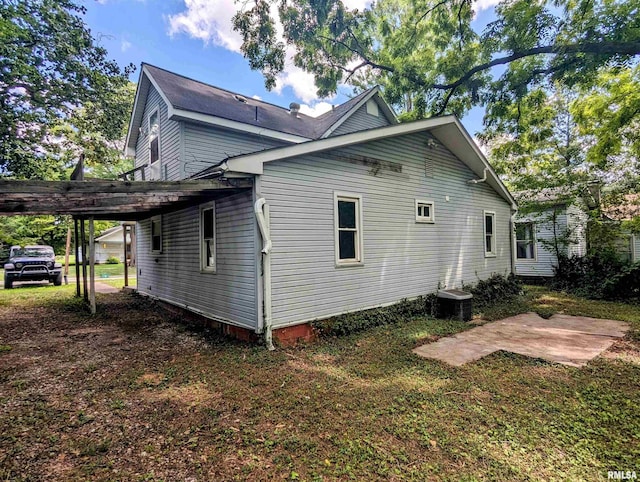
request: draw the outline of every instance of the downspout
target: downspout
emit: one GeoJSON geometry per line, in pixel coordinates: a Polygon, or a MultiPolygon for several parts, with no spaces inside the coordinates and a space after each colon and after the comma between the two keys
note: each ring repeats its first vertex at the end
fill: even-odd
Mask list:
{"type": "Polygon", "coordinates": [[[270,254],[272,247],[272,242],[270,238],[269,228],[267,223],[268,207],[264,198],[259,198],[255,203],[254,210],[263,242],[262,256],[263,276],[263,290],[264,316],[265,340],[268,350],[275,350],[272,338],[272,317],[271,294],[271,277],[270,254]]]}
{"type": "Polygon", "coordinates": [[[483,178],[479,179],[472,179],[467,181],[467,183],[472,184],[476,184],[484,182],[487,180],[487,173],[489,169],[490,168],[485,168],[483,172],[483,178]]]}

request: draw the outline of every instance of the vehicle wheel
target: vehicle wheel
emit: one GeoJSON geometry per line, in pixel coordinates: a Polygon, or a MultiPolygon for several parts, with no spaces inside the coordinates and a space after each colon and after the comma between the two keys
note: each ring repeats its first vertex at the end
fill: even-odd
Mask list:
{"type": "Polygon", "coordinates": [[[7,289],[12,289],[13,287],[13,283],[11,279],[10,280],[6,274],[5,273],[4,280],[4,288],[7,289]]]}
{"type": "Polygon", "coordinates": [[[54,285],[56,286],[60,286],[62,283],[62,277],[63,279],[62,273],[60,273],[56,276],[57,277],[52,280],[54,285]]]}

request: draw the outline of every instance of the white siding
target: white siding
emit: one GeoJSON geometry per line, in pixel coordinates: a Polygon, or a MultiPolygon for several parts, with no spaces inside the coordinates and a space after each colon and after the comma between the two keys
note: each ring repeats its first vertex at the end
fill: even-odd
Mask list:
{"type": "Polygon", "coordinates": [[[264,138],[250,134],[213,128],[189,123],[185,123],[184,127],[185,173],[186,178],[210,166],[218,163],[231,156],[263,150],[286,145],[285,142],[264,138]]]}
{"type": "Polygon", "coordinates": [[[587,226],[589,217],[586,211],[580,207],[575,205],[570,205],[567,209],[567,223],[570,240],[571,241],[568,247],[568,254],[571,258],[575,256],[580,257],[587,255],[587,226]]]}
{"type": "Polygon", "coordinates": [[[554,276],[554,267],[557,266],[557,257],[553,247],[554,237],[561,237],[565,235],[567,231],[567,217],[565,207],[559,207],[556,217],[556,222],[554,228],[553,215],[553,208],[539,213],[533,213],[518,217],[516,222],[535,222],[536,250],[536,259],[532,260],[526,259],[516,259],[516,274],[520,276],[543,277],[550,277],[554,276]]]}
{"type": "Polygon", "coordinates": [[[640,262],[640,235],[636,234],[632,234],[633,247],[634,255],[633,262],[640,262]]]}
{"type": "Polygon", "coordinates": [[[378,117],[367,113],[365,104],[356,111],[330,135],[333,136],[344,134],[357,131],[369,129],[391,125],[384,115],[382,109],[378,109],[378,117]]]}
{"type": "Polygon", "coordinates": [[[507,274],[510,270],[510,205],[485,184],[471,185],[465,181],[478,177],[441,145],[431,148],[426,133],[375,142],[336,152],[341,156],[352,154],[373,157],[403,165],[401,174],[383,168],[377,172],[369,166],[338,160],[329,153],[266,164],[261,180],[261,193],[270,205],[270,225],[272,241],[272,302],[274,326],[281,326],[386,304],[435,291],[439,287],[459,287],[462,282],[472,283],[493,273],[507,274]],[[364,266],[336,268],[334,252],[334,191],[362,194],[364,266]],[[496,212],[497,257],[484,257],[483,212],[486,208],[496,212]],[[435,224],[415,223],[415,198],[433,200],[435,204],[435,224]],[[433,176],[425,176],[425,159],[430,158],[433,176]]]}
{"type": "MultiPolygon", "coordinates": [[[[172,180],[177,180],[181,179],[182,165],[180,155],[180,123],[175,121],[168,120],[168,110],[167,106],[156,89],[151,85],[147,98],[141,125],[141,130],[136,143],[135,167],[147,165],[149,161],[148,128],[148,118],[149,114],[158,107],[159,111],[160,135],[160,160],[161,164],[160,169],[161,179],[172,180]]],[[[142,180],[142,173],[136,172],[136,180],[142,180]]],[[[148,168],[145,172],[146,180],[150,179],[148,168]]]]}
{"type": "Polygon", "coordinates": [[[138,223],[136,230],[137,249],[138,291],[166,300],[218,320],[254,329],[257,327],[256,276],[255,262],[256,256],[256,229],[252,206],[252,192],[248,191],[216,200],[216,234],[217,238],[216,273],[204,273],[200,271],[199,238],[199,205],[162,216],[162,254],[150,254],[150,221],[146,220],[138,223]]]}

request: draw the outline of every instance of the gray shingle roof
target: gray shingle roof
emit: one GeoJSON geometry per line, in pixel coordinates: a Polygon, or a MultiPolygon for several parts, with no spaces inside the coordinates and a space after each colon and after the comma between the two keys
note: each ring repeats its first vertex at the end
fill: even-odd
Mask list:
{"type": "Polygon", "coordinates": [[[305,137],[311,139],[317,139],[342,117],[365,96],[372,90],[370,89],[316,118],[299,113],[297,117],[290,114],[289,109],[251,98],[247,98],[235,93],[203,83],[148,64],[144,65],[174,108],[213,116],[285,133],[305,137]],[[245,99],[241,102],[238,98],[245,99]]]}

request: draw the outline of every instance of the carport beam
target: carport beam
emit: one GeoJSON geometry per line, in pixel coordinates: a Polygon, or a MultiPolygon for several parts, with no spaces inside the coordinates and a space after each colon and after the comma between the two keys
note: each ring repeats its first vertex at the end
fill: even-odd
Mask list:
{"type": "Polygon", "coordinates": [[[74,223],[74,245],[75,263],[76,285],[76,296],[79,297],[81,296],[80,280],[79,247],[79,236],[78,219],[74,217],[73,219],[74,223]]]}
{"type": "Polygon", "coordinates": [[[94,221],[93,217],[89,217],[89,252],[90,274],[89,294],[90,306],[90,310],[91,314],[96,314],[95,280],[95,244],[94,221]]]}
{"type": "Polygon", "coordinates": [[[127,248],[127,235],[128,225],[124,223],[122,225],[124,253],[124,286],[128,288],[128,269],[127,248]]]}

